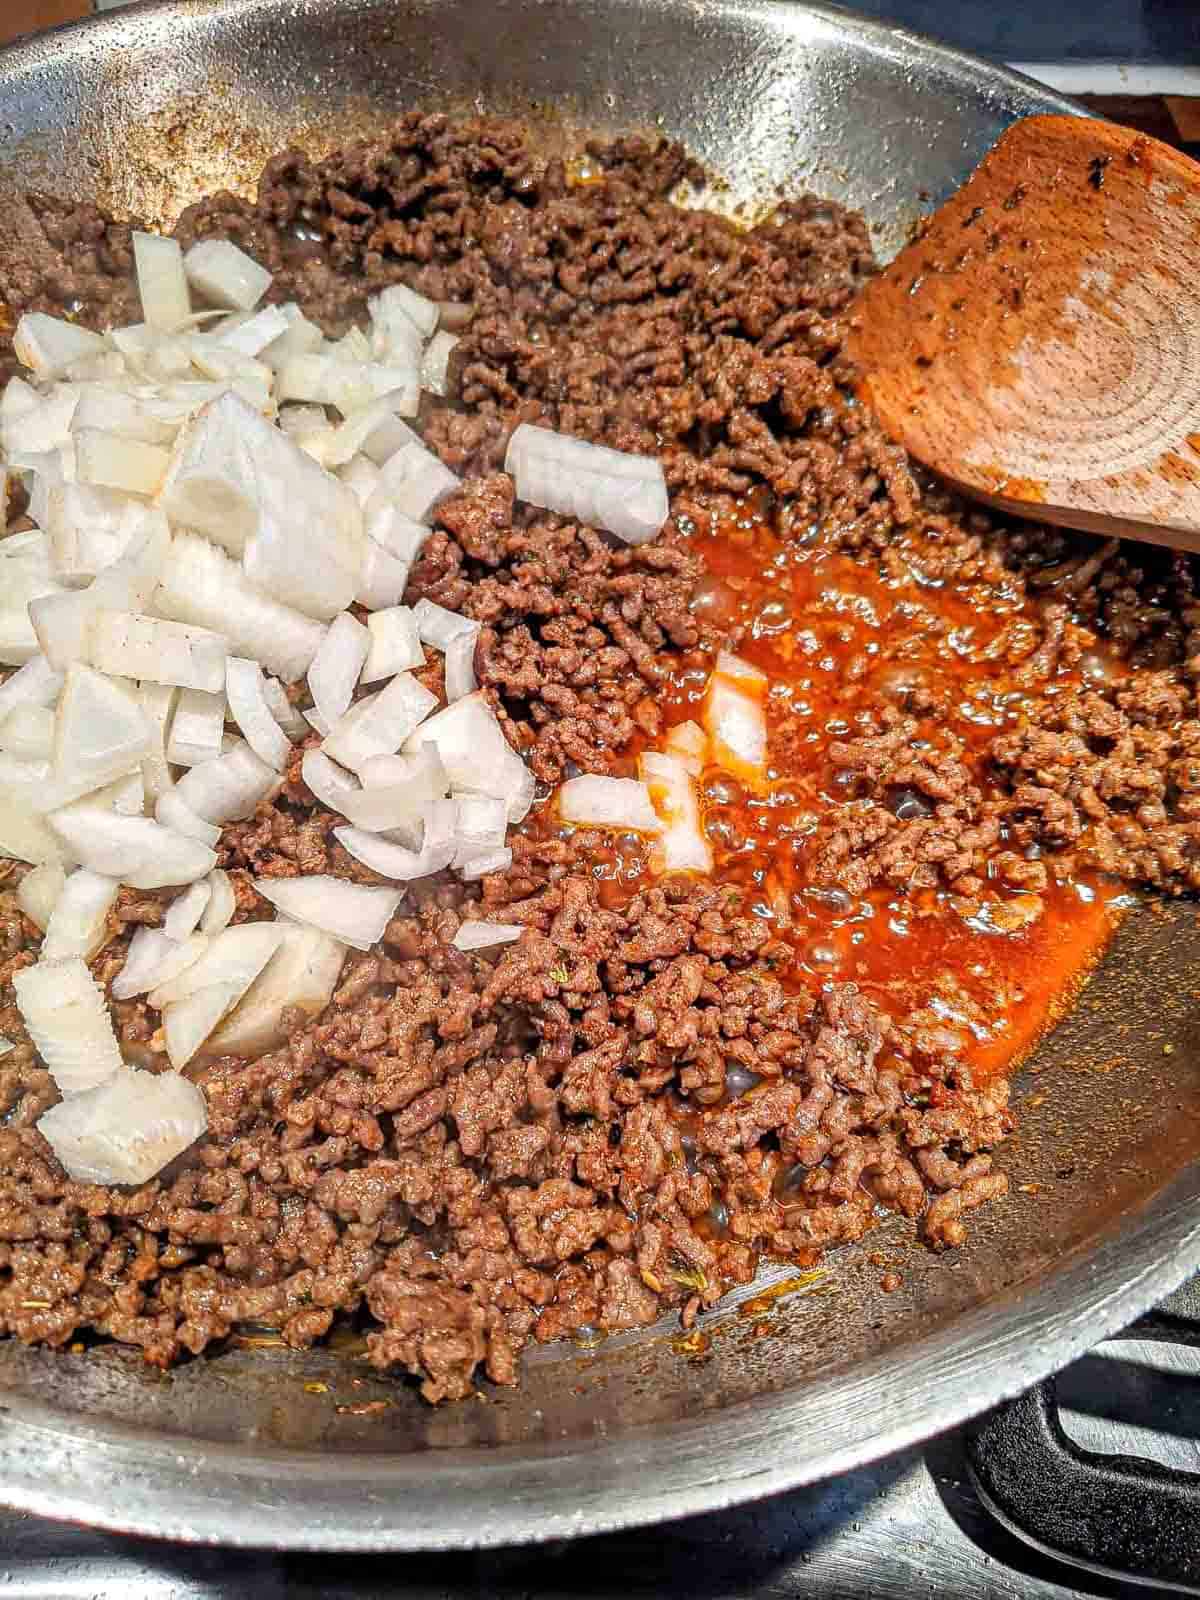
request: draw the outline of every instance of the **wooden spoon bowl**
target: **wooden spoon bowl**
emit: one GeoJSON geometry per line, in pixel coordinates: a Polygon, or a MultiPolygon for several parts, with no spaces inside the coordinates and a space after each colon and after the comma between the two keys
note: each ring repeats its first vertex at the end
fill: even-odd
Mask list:
{"type": "Polygon", "coordinates": [[[1080,117],[1036,115],[1010,126],[971,177],[864,293],[853,315],[848,349],[862,370],[861,389],[885,426],[910,452],[975,497],[1020,516],[1200,551],[1200,164],[1134,130],[1080,117]]]}

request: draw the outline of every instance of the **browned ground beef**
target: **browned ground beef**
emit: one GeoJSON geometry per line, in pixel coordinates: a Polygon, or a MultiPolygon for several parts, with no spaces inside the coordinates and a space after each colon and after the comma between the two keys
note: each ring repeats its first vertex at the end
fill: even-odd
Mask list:
{"type": "MultiPolygon", "coordinates": [[[[990,1154],[1011,1126],[1002,1080],[976,1087],[928,1028],[895,1026],[851,983],[796,996],[774,978],[771,931],[730,886],[667,882],[614,909],[601,903],[590,865],[597,840],[536,829],[516,841],[513,869],[469,888],[443,878],[416,887],[375,955],[351,957],[332,1007],[271,1057],[196,1067],[210,1106],[210,1135],[174,1169],[134,1192],[68,1182],[32,1123],[57,1096],[27,1041],[7,981],[37,948],[13,901],[14,867],[0,895],[0,1032],[18,1044],[0,1063],[0,1327],[25,1340],[62,1344],[83,1327],[135,1344],[164,1365],[253,1321],[305,1346],[342,1314],[370,1313],[372,1359],[417,1373],[430,1400],[469,1394],[478,1364],[497,1382],[514,1382],[521,1346],[580,1327],[637,1328],[676,1307],[688,1323],[770,1252],[811,1260],[819,1247],[860,1238],[881,1206],[914,1218],[934,1246],[960,1243],[963,1214],[1006,1188],[990,1154]],[[531,930],[496,959],[461,955],[448,945],[461,919],[484,910],[531,930]]],[[[785,526],[821,536],[888,571],[902,536],[928,576],[1047,594],[1022,670],[1033,691],[1077,645],[1071,619],[1097,624],[1135,668],[1117,681],[1105,670],[991,748],[992,788],[983,796],[954,746],[913,752],[914,719],[936,712],[939,686],[926,678],[881,685],[872,716],[829,754],[867,804],[826,817],[810,852],[814,885],[972,888],[988,870],[1034,891],[1046,882],[1042,853],[1068,854],[1177,893],[1200,885],[1200,633],[1193,570],[1185,560],[997,526],[918,478],[850,394],[837,325],[872,263],[862,221],[814,198],[790,203],[750,233],[666,199],[695,174],[678,148],[630,139],[590,149],[600,180],[572,185],[561,163],[538,160],[515,125],[410,117],[388,142],[315,163],[293,151],[269,164],[254,202],[220,194],[184,214],[179,238],[233,237],[275,273],[272,299],[296,299],[333,334],[363,314],[366,296],[393,280],[475,309],[455,359],[456,401],[429,407],[425,436],[468,483],[441,511],[407,598],[425,595],[484,622],[478,670],[514,742],[546,784],[577,768],[604,771],[635,730],[657,731],[655,696],[670,653],[711,649],[715,635],[689,608],[703,569],[685,538],[692,521],[750,489],[777,497],[785,526]],[[635,551],[514,501],[499,467],[509,430],[521,418],[664,458],[676,517],[659,540],[635,551]]],[[[127,230],[86,209],[35,197],[5,219],[0,290],[12,309],[66,309],[99,326],[137,319],[127,230]]],[[[262,915],[251,874],[366,873],[338,847],[295,768],[281,797],[222,840],[243,917],[262,915]]],[[[134,926],[159,919],[163,897],[124,895],[97,972],[112,976],[134,926]]],[[[163,1060],[144,1004],[114,1008],[127,1053],[152,1065],[163,1060]]]]}

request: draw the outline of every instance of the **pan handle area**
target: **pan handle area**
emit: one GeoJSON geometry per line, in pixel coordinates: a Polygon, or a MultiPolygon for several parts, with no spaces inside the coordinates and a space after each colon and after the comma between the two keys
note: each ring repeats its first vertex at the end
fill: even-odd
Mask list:
{"type": "MultiPolygon", "coordinates": [[[[1068,1437],[1058,1416],[1055,1379],[1050,1379],[984,1417],[970,1432],[966,1452],[975,1487],[991,1512],[1015,1535],[1051,1557],[1121,1580],[1200,1595],[1200,1476],[1138,1457],[1100,1454],[1083,1449],[1068,1437]]],[[[1130,1337],[1154,1336],[1135,1325],[1130,1337]]]]}

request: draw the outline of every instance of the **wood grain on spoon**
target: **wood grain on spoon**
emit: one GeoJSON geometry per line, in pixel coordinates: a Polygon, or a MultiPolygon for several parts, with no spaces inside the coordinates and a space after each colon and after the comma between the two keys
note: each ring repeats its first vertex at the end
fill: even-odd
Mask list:
{"type": "Polygon", "coordinates": [[[967,183],[931,218],[924,230],[866,290],[853,318],[848,349],[863,371],[862,388],[886,428],[915,456],[980,499],[1017,514],[1109,535],[1127,535],[1200,552],[1200,165],[1156,140],[1112,124],[1067,116],[1038,116],[1008,128],[967,183]]]}

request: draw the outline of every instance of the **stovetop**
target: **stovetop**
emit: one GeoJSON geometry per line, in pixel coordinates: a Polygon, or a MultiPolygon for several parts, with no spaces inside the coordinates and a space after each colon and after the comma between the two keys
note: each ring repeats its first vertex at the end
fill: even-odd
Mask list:
{"type": "Polygon", "coordinates": [[[1053,1382],[971,1426],[838,1479],[753,1505],[656,1528],[549,1546],[456,1555],[345,1557],[205,1550],[127,1538],[0,1511],[0,1590],[18,1600],[207,1600],[229,1596],[269,1600],[450,1600],[475,1595],[492,1600],[596,1600],[643,1595],[682,1600],[969,1600],[1064,1600],[1071,1596],[1118,1597],[1147,1593],[1140,1585],[1155,1573],[1172,1578],[1174,1592],[1200,1593],[1200,1282],[1198,1277],[1120,1339],[1102,1345],[1053,1382]],[[1065,1546],[1083,1561],[1133,1562],[1139,1583],[1086,1570],[1027,1543],[1028,1538],[1065,1546]]]}

